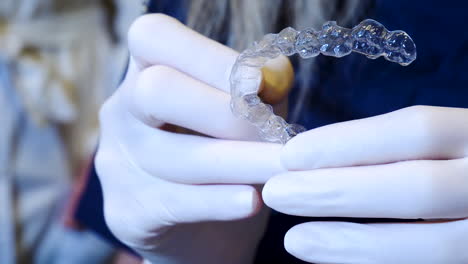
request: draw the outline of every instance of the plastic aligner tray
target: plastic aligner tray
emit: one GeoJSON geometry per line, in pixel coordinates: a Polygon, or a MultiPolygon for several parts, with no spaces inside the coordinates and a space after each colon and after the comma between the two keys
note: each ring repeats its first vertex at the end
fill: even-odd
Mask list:
{"type": "Polygon", "coordinates": [[[362,54],[371,59],[375,59],[382,56],[387,60],[406,67],[416,59],[416,47],[410,36],[402,30],[389,31],[380,23],[371,19],[366,19],[352,29],[340,27],[333,21],[326,22],[320,31],[309,28],[299,31],[289,27],[276,34],[267,34],[260,41],[256,42],[239,55],[232,69],[230,77],[231,93],[231,109],[236,116],[246,119],[259,129],[260,137],[266,141],[284,144],[293,137],[306,130],[302,126],[295,124],[289,124],[281,117],[274,114],[271,106],[262,102],[257,94],[262,78],[261,69],[268,60],[275,58],[282,54],[288,56],[298,53],[302,58],[311,58],[321,54],[327,56],[342,57],[354,52],[362,54]]]}

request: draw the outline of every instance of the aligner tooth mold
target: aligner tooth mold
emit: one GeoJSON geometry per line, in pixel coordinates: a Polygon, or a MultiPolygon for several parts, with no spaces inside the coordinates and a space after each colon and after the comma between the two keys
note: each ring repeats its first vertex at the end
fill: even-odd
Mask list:
{"type": "Polygon", "coordinates": [[[288,56],[298,53],[302,58],[316,57],[320,54],[339,58],[348,55],[352,52],[360,53],[371,59],[376,59],[383,56],[386,60],[406,66],[412,63],[416,58],[417,54],[414,42],[406,32],[399,30],[389,31],[380,23],[371,19],[366,19],[351,29],[338,26],[335,21],[329,21],[323,24],[321,31],[310,28],[298,31],[290,27],[284,29],[277,34],[267,34],[260,40],[254,43],[240,54],[232,68],[230,77],[231,93],[231,109],[235,115],[248,121],[258,128],[260,137],[266,141],[284,144],[293,137],[300,133],[305,131],[305,127],[295,124],[289,124],[281,117],[274,114],[271,106],[263,103],[257,94],[262,78],[261,69],[268,60],[275,58],[282,54],[288,56]]]}

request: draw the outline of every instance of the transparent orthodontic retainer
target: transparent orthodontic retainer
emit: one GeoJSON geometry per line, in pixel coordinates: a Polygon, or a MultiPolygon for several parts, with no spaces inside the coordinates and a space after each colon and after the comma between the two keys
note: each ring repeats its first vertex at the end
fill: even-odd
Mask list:
{"type": "Polygon", "coordinates": [[[248,121],[258,128],[260,137],[266,141],[284,144],[293,137],[300,133],[305,131],[305,127],[295,124],[289,124],[281,117],[274,114],[271,106],[262,102],[258,95],[258,91],[262,78],[261,69],[268,60],[276,58],[282,54],[288,56],[298,53],[302,58],[316,57],[320,54],[327,56],[342,57],[354,52],[362,54],[371,59],[375,59],[383,56],[386,60],[406,66],[412,63],[416,58],[416,47],[412,39],[406,32],[399,30],[389,31],[380,23],[371,19],[366,19],[351,29],[340,27],[333,21],[326,22],[319,31],[309,28],[299,31],[289,27],[276,34],[268,34],[245,50],[239,55],[232,69],[230,77],[231,93],[231,109],[235,115],[248,121]]]}

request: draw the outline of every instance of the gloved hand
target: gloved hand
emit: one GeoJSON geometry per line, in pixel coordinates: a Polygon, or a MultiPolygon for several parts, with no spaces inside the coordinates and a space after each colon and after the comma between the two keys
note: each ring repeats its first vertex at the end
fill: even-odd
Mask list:
{"type": "Polygon", "coordinates": [[[271,178],[264,187],[263,196],[266,204],[286,214],[317,217],[324,216],[346,217],[424,219],[428,221],[411,223],[360,224],[340,222],[309,222],[293,227],[285,236],[285,247],[291,254],[305,261],[316,263],[363,264],[371,263],[386,264],[461,264],[468,263],[468,208],[468,109],[416,106],[379,116],[331,125],[308,131],[294,138],[286,144],[281,154],[284,166],[290,171],[271,178]]]}
{"type": "MultiPolygon", "coordinates": [[[[224,264],[251,263],[267,222],[268,210],[264,209],[260,196],[254,184],[262,184],[273,175],[283,172],[279,156],[281,145],[257,142],[257,133],[251,125],[233,116],[230,109],[229,73],[238,53],[187,28],[174,19],[163,15],[147,15],[138,19],[132,26],[129,33],[131,60],[127,75],[117,91],[103,106],[100,114],[101,136],[95,163],[103,187],[105,218],[112,232],[124,243],[138,252],[151,263],[177,264],[182,263],[224,264]],[[166,124],[171,124],[194,131],[199,135],[182,134],[168,131],[166,124]]],[[[281,95],[276,94],[273,98],[283,98],[290,84],[283,80],[293,80],[293,72],[289,61],[283,56],[269,63],[270,69],[281,82],[264,80],[264,92],[268,93],[267,86],[275,87],[274,91],[283,91],[281,95]]]]}

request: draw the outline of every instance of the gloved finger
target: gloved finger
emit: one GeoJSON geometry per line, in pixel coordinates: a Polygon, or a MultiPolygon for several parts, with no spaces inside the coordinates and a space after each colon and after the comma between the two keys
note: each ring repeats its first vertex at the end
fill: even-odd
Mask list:
{"type": "Polygon", "coordinates": [[[177,70],[166,66],[159,65],[149,67],[140,73],[137,83],[134,88],[128,90],[130,105],[130,110],[141,120],[150,125],[156,120],[190,129],[200,133],[219,138],[230,139],[258,139],[257,132],[255,128],[246,121],[238,118],[233,115],[230,108],[230,97],[228,94],[218,90],[177,70]]]}
{"type": "Polygon", "coordinates": [[[172,67],[223,91],[229,92],[229,76],[231,68],[237,58],[238,52],[232,49],[206,37],[192,30],[173,18],[162,14],[150,14],[139,17],[132,25],[129,30],[128,37],[129,48],[132,56],[136,60],[138,64],[144,67],[161,64],[172,67]]]}
{"type": "Polygon", "coordinates": [[[233,221],[248,218],[258,213],[262,203],[258,192],[253,186],[243,185],[185,185],[166,181],[152,176],[132,165],[130,161],[110,158],[106,158],[104,153],[100,152],[96,158],[96,163],[105,196],[104,210],[106,222],[117,237],[123,238],[127,245],[151,245],[150,239],[154,236],[159,237],[168,227],[178,224],[211,221],[233,221]]]}
{"type": "MultiPolygon", "coordinates": [[[[129,31],[128,41],[131,55],[142,68],[160,64],[172,67],[193,77],[211,86],[228,93],[230,90],[229,77],[233,65],[238,56],[238,52],[228,47],[206,37],[192,30],[173,18],[162,14],[151,14],[142,16],[134,22],[129,31]]],[[[262,94],[268,102],[275,103],[286,97],[293,81],[294,75],[291,64],[286,57],[282,56],[267,63],[264,73],[265,77],[262,94]]]]}
{"type": "Polygon", "coordinates": [[[342,264],[412,264],[416,263],[433,264],[461,264],[468,263],[468,251],[465,247],[468,243],[468,219],[450,222],[432,223],[424,223],[368,224],[360,224],[340,222],[313,222],[301,224],[294,227],[286,234],[284,243],[287,251],[296,257],[305,261],[313,263],[342,264]]]}
{"type": "Polygon", "coordinates": [[[141,122],[135,122],[135,117],[121,106],[125,104],[120,102],[124,97],[115,96],[102,107],[100,114],[102,135],[108,135],[100,138],[100,152],[108,149],[113,151],[103,156],[122,156],[155,177],[160,177],[172,181],[197,184],[210,183],[264,184],[269,177],[285,171],[281,165],[279,153],[282,146],[278,144],[259,142],[235,141],[210,138],[200,136],[172,133],[151,127],[141,122]]]}
{"type": "Polygon", "coordinates": [[[128,138],[129,142],[124,144],[124,151],[135,164],[155,177],[159,177],[170,181],[193,184],[220,183],[263,184],[268,179],[274,175],[284,171],[279,159],[280,145],[271,143],[222,140],[192,135],[176,134],[143,126],[136,132],[124,134],[120,138],[128,138]]]}
{"type": "Polygon", "coordinates": [[[259,194],[254,187],[246,185],[186,185],[170,183],[165,184],[157,181],[153,181],[154,184],[147,183],[139,187],[137,191],[130,196],[112,199],[112,203],[120,202],[120,206],[113,206],[106,212],[106,216],[112,224],[127,225],[132,225],[144,230],[153,230],[177,224],[210,221],[230,221],[242,219],[252,216],[261,208],[262,204],[259,194]],[[122,210],[122,205],[125,205],[126,210],[122,210]],[[121,201],[124,199],[128,201],[121,201]]]}
{"type": "Polygon", "coordinates": [[[459,160],[436,161],[411,161],[382,165],[321,169],[309,171],[288,172],[271,178],[266,184],[263,190],[263,198],[268,206],[278,211],[288,214],[306,216],[366,217],[379,218],[459,218],[468,216],[468,179],[467,175],[468,159],[457,159],[459,160]]]}
{"type": "Polygon", "coordinates": [[[262,204],[259,194],[253,186],[243,185],[180,185],[177,190],[173,190],[165,196],[167,208],[171,213],[173,223],[185,223],[209,221],[229,221],[243,219],[253,215],[259,210],[262,204]],[[173,195],[178,192],[181,195],[173,195]]]}
{"type": "Polygon", "coordinates": [[[390,113],[374,117],[329,125],[305,132],[295,137],[286,144],[282,156],[282,160],[286,168],[290,170],[302,170],[331,167],[345,167],[359,165],[381,164],[405,160],[424,159],[452,159],[465,157],[468,143],[468,122],[459,122],[465,120],[468,113],[468,109],[420,106],[407,108],[390,113]]]}

